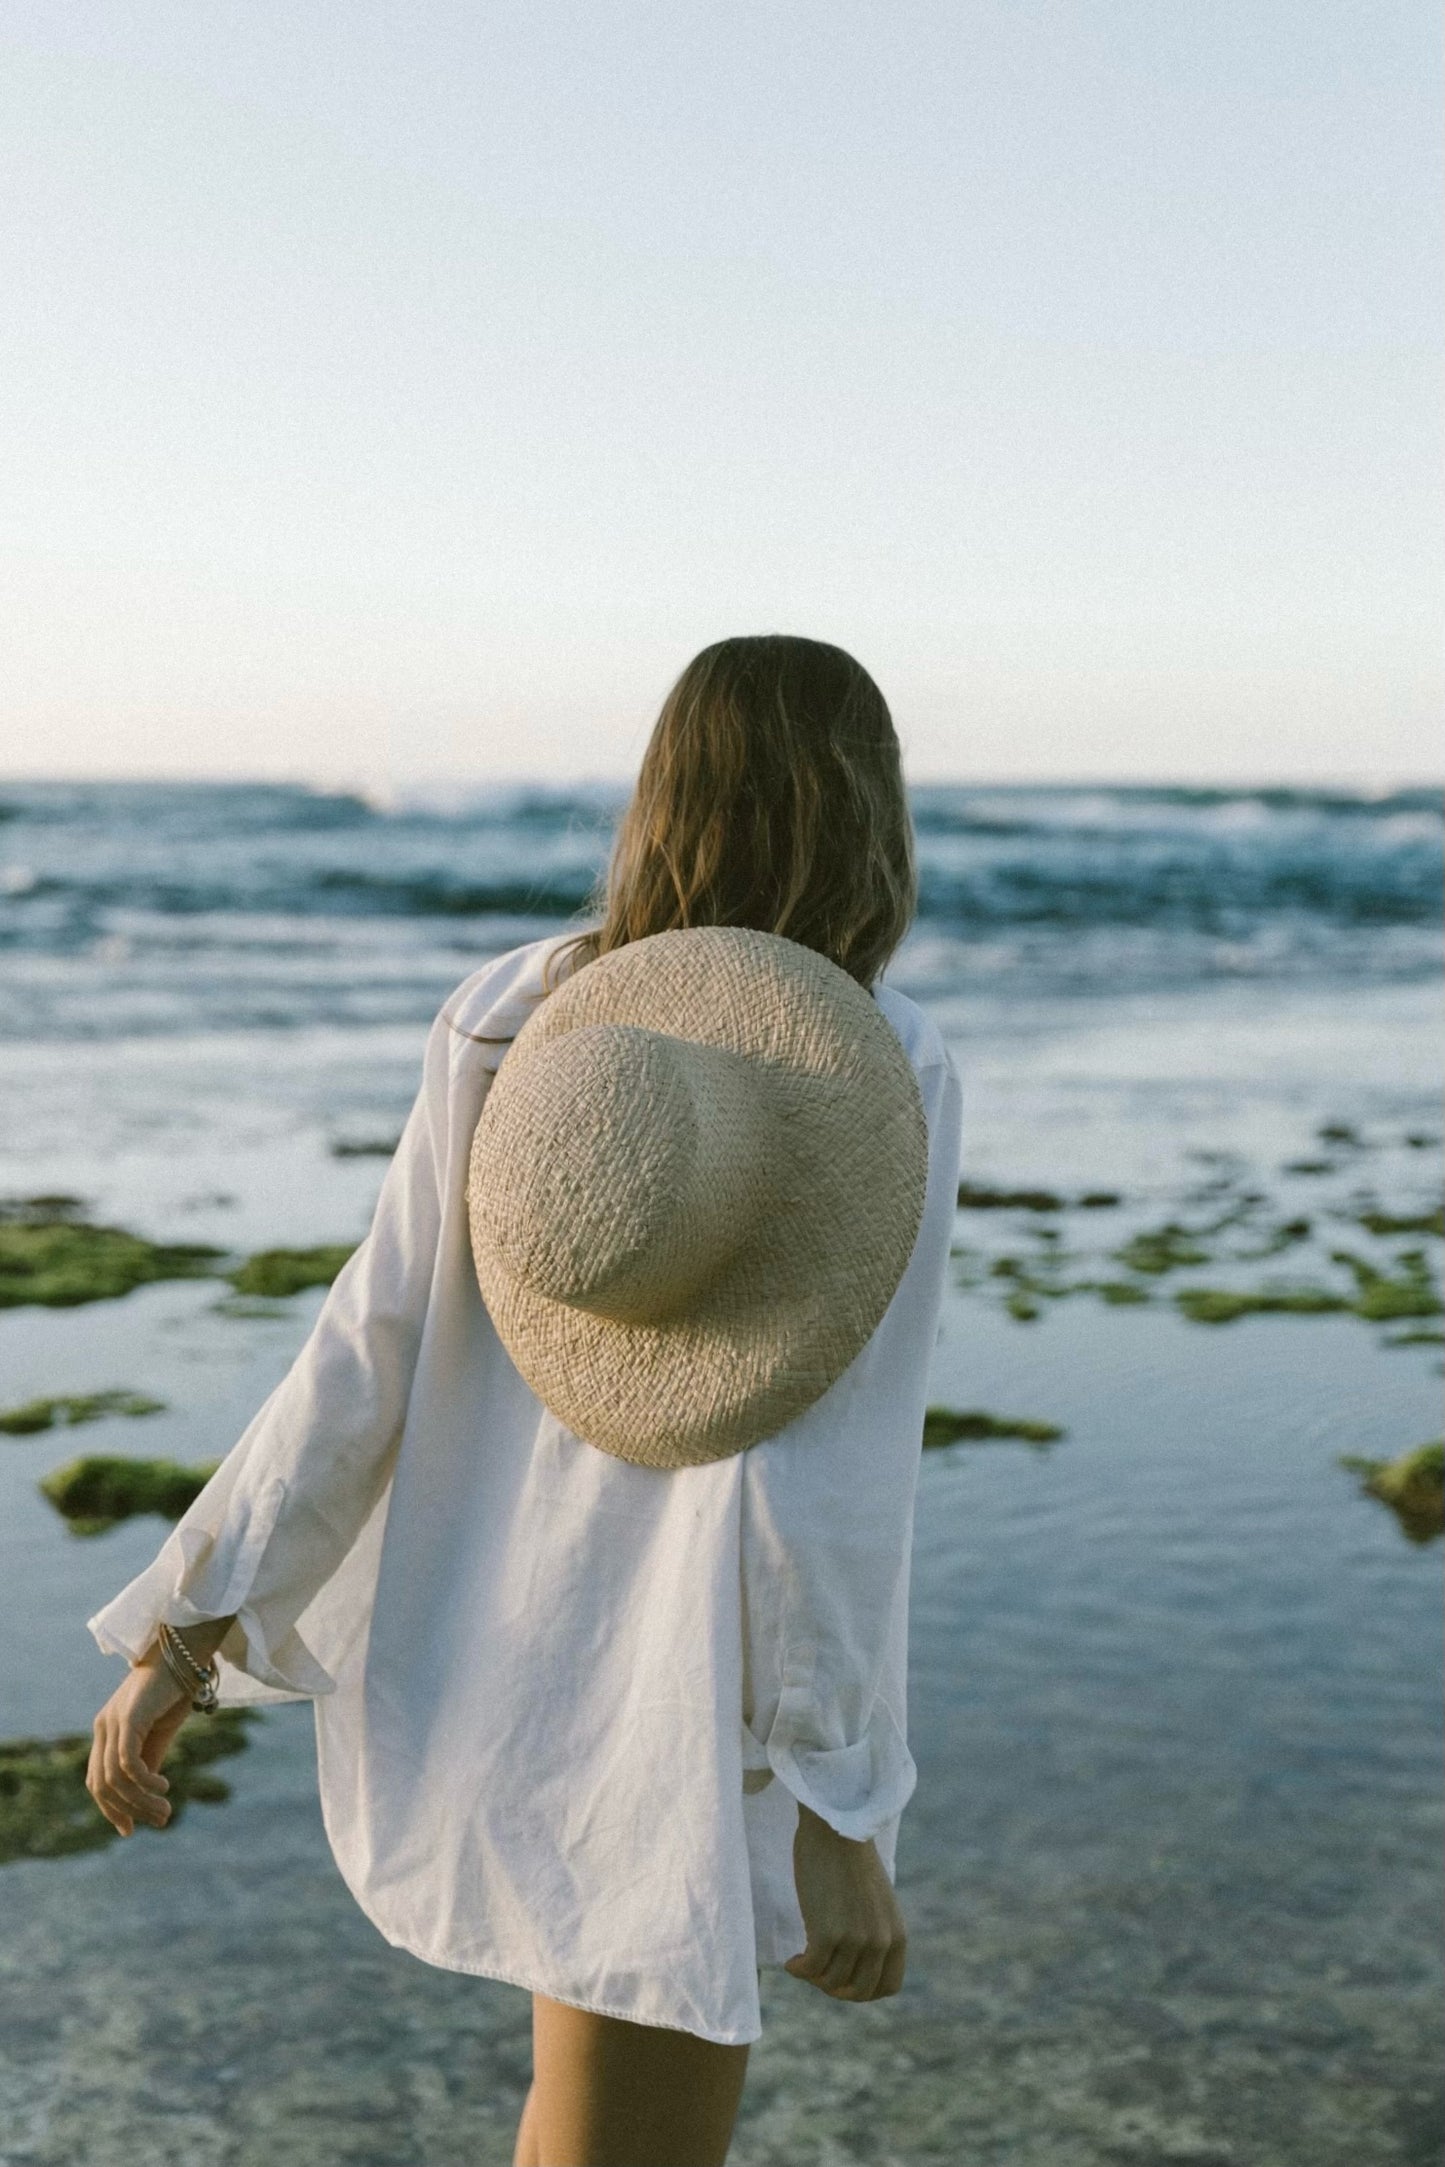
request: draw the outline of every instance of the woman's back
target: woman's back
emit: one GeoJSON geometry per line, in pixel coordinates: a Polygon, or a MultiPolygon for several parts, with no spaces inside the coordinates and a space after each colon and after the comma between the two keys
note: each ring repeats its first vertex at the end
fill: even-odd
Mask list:
{"type": "Polygon", "coordinates": [[[151,1568],[92,1623],[103,1646],[143,1648],[167,1599],[239,1620],[223,1651],[247,1665],[228,1698],[315,1694],[325,1824],[347,1884],[387,1938],[434,1963],[511,1980],[579,2006],[735,2043],[759,2036],[756,1966],[792,1956],[804,1939],[791,1868],[799,1800],[847,1837],[874,1837],[887,1867],[914,1773],[905,1740],[907,1563],[926,1384],[955,1199],[959,1145],[959,1083],[935,1029],[911,1001],[883,986],[876,994],[917,1075],[929,1129],[928,1193],[914,1254],[882,1322],[857,1359],[795,1423],[746,1451],[696,1468],[642,1468],[578,1440],[536,1399],[511,1362],[480,1299],[470,1254],[464,1193],[470,1137],[507,1042],[541,999],[552,940],[501,956],[459,987],[433,1028],[422,1091],[385,1184],[371,1235],[335,1285],[303,1355],[151,1568]],[[340,1554],[314,1597],[319,1550],[340,1554]]]}

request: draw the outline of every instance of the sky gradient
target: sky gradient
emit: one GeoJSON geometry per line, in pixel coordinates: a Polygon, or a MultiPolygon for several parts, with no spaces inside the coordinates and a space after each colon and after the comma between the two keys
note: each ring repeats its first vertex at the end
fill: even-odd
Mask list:
{"type": "Polygon", "coordinates": [[[91,0],[72,10],[12,1],[0,23],[4,430],[0,536],[6,640],[0,771],[13,775],[270,775],[353,783],[631,773],[665,687],[696,648],[731,631],[799,630],[849,646],[889,697],[915,778],[1386,781],[1440,772],[1438,30],[1433,10],[1388,0],[1221,0],[1201,10],[1137,0],[635,5],[451,0],[297,8],[292,0],[91,0]]]}

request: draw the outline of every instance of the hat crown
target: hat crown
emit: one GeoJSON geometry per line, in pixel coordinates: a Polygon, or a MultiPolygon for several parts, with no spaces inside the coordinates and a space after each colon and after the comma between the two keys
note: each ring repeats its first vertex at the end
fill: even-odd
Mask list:
{"type": "Polygon", "coordinates": [[[548,1299],[634,1325],[661,1322],[692,1303],[750,1235],[781,1170],[780,1124],[763,1064],[723,1049],[632,1024],[590,1024],[536,1050],[507,1056],[508,1088],[484,1108],[473,1172],[473,1225],[516,1279],[548,1299]]]}
{"type": "Polygon", "coordinates": [[[572,968],[523,1021],[485,1092],[471,1143],[467,1200],[478,1288],[498,1337],[537,1398],[579,1438],[649,1468],[683,1468],[727,1456],[773,1435],[820,1399],[861,1351],[899,1285],[921,1224],[929,1158],[928,1128],[913,1064],[877,1000],[834,962],[780,935],[710,925],[648,935],[572,968]]]}

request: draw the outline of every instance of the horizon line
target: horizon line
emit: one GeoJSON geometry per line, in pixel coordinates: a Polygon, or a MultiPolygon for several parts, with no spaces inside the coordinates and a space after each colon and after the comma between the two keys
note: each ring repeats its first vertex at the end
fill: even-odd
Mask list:
{"type": "MultiPolygon", "coordinates": [[[[260,788],[291,789],[326,796],[381,800],[415,792],[526,789],[563,793],[569,790],[626,790],[636,785],[636,772],[596,769],[562,777],[544,770],[517,770],[485,775],[456,770],[439,770],[398,777],[263,771],[214,774],[174,771],[7,772],[0,768],[0,788],[133,787],[237,789],[260,788]]],[[[1445,774],[1357,769],[1324,771],[1309,775],[1163,775],[1147,773],[1079,773],[1068,775],[905,773],[906,787],[990,790],[1175,790],[1244,793],[1267,791],[1340,791],[1387,794],[1403,790],[1445,790],[1445,774]]]]}

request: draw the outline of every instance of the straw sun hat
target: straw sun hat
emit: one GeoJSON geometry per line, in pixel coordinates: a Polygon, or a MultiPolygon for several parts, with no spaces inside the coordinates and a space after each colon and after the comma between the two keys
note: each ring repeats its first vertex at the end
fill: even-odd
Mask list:
{"type": "Polygon", "coordinates": [[[743,928],[707,927],[659,933],[611,951],[567,977],[520,1029],[493,1079],[472,1141],[467,1195],[472,1248],[480,1289],[500,1338],[535,1395],[578,1437],[626,1461],[669,1469],[722,1459],[772,1435],[821,1397],[865,1345],[897,1289],[920,1227],[927,1168],[927,1130],[917,1083],[899,1038],[864,987],[828,959],[785,938],[743,928]]]}

